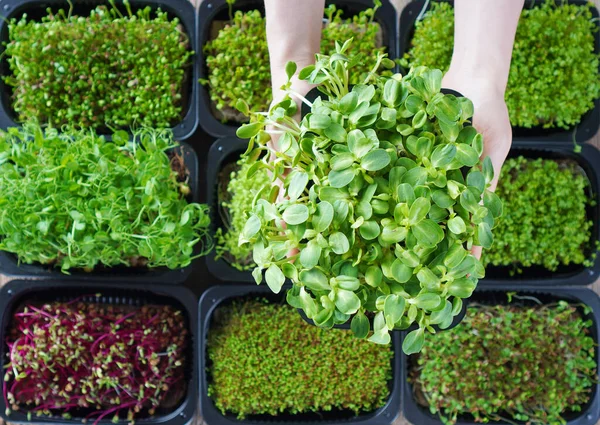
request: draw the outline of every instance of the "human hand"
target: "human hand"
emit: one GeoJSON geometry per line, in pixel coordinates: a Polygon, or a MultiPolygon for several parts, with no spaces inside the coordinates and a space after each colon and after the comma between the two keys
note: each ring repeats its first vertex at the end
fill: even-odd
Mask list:
{"type": "MultiPolygon", "coordinates": [[[[443,87],[455,90],[471,100],[474,106],[473,126],[483,135],[484,145],[482,158],[489,156],[494,168],[494,178],[491,183],[490,190],[494,191],[496,189],[501,168],[508,154],[512,141],[512,132],[508,112],[504,98],[504,88],[487,79],[464,72],[456,72],[451,69],[444,77],[442,83],[443,87]]],[[[481,257],[482,248],[476,245],[471,251],[477,258],[481,257]]]]}

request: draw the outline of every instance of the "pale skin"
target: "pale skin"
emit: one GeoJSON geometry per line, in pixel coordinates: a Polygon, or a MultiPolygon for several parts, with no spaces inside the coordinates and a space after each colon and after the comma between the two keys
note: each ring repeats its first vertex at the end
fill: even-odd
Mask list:
{"type": "MultiPolygon", "coordinates": [[[[499,173],[508,153],[512,140],[512,133],[507,109],[504,99],[516,29],[524,0],[455,0],[455,42],[450,68],[444,77],[442,86],[455,90],[472,100],[474,107],[473,125],[484,137],[483,157],[489,156],[494,166],[495,176],[491,189],[496,189],[499,173]]],[[[295,61],[300,69],[314,62],[314,55],[319,51],[324,5],[324,0],[265,0],[267,22],[266,27],[269,50],[274,100],[279,101],[284,95],[279,88],[287,81],[285,66],[288,61],[295,61]]],[[[293,80],[293,90],[304,95],[312,87],[303,81],[293,80]]],[[[474,247],[473,254],[480,257],[481,247],[474,247]]]]}

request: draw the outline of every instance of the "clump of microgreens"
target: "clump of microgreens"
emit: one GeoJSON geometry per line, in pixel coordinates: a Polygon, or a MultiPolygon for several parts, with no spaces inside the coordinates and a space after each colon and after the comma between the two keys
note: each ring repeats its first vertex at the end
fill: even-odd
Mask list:
{"type": "Polygon", "coordinates": [[[550,424],[566,424],[564,415],[570,412],[580,412],[589,400],[597,378],[596,341],[589,335],[592,321],[583,318],[580,309],[587,315],[590,311],[589,307],[560,301],[544,305],[532,296],[509,294],[509,304],[514,296],[516,304],[490,306],[471,303],[463,322],[458,326],[441,334],[433,341],[427,341],[409,375],[417,399],[449,425],[456,423],[458,416],[473,415],[476,422],[500,421],[505,423],[550,424]],[[524,305],[523,301],[540,303],[533,306],[524,305]]]}
{"type": "Polygon", "coordinates": [[[391,361],[394,353],[390,348],[379,346],[355,339],[350,332],[333,333],[307,324],[290,306],[253,299],[246,299],[218,309],[215,313],[208,336],[207,353],[210,363],[208,371],[210,378],[208,394],[223,413],[231,413],[242,419],[248,415],[266,414],[275,416],[288,413],[293,414],[328,411],[336,408],[350,410],[356,413],[372,411],[383,406],[389,397],[388,383],[392,376],[391,361]],[[243,358],[244,366],[239,366],[243,358]]]}
{"type": "Polygon", "coordinates": [[[169,130],[138,129],[131,138],[124,131],[116,132],[110,144],[91,130],[65,129],[61,132],[51,128],[43,130],[36,124],[27,124],[22,128],[11,128],[6,132],[0,132],[0,249],[17,254],[19,262],[51,264],[66,272],[73,268],[94,269],[97,265],[112,266],[116,265],[178,268],[188,266],[194,257],[194,245],[201,246],[195,256],[204,255],[212,246],[207,232],[210,222],[207,205],[187,202],[190,189],[183,160],[169,130]]]}
{"type": "MultiPolygon", "coordinates": [[[[265,113],[252,113],[253,122],[238,128],[238,137],[250,138],[247,154],[253,164],[247,176],[264,167],[271,173],[273,181],[282,180],[282,188],[275,184],[260,190],[240,238],[240,243],[251,243],[257,268],[252,272],[258,284],[262,282],[264,269],[266,282],[274,292],[279,292],[286,278],[294,283],[286,298],[290,304],[301,309],[319,326],[329,328],[349,321],[356,336],[383,344],[390,343],[389,331],[416,326],[405,338],[402,348],[408,353],[418,352],[423,344],[426,330],[434,332],[433,324],[446,329],[462,308],[462,299],[470,296],[484,272],[483,266],[469,251],[474,244],[489,248],[492,243],[492,229],[502,210],[500,199],[487,189],[493,176],[491,161],[487,157],[482,163],[483,137],[469,124],[474,108],[469,99],[441,93],[442,71],[419,67],[405,75],[381,76],[377,72],[381,65],[390,69],[394,64],[382,54],[378,54],[376,63],[364,82],[350,87],[349,80],[354,71],[346,52],[351,48],[349,41],[337,47],[333,56],[317,55],[315,64],[300,71],[299,78],[317,86],[323,94],[312,103],[290,89],[290,81],[283,88],[289,96],[265,113]],[[300,99],[312,109],[298,124],[293,118],[297,107],[292,97],[300,99]],[[277,150],[270,152],[271,135],[278,135],[277,150]],[[373,323],[369,322],[368,313],[374,314],[373,323]]],[[[296,70],[295,63],[288,63],[287,74],[290,79],[296,70]]],[[[248,106],[240,100],[238,107],[245,114],[248,106]]]]}
{"type": "Polygon", "coordinates": [[[7,407],[7,417],[13,412],[26,412],[29,417],[59,415],[67,419],[84,415],[83,420],[94,419],[96,423],[106,417],[112,417],[113,422],[125,417],[131,424],[140,415],[154,415],[157,409],[177,402],[186,392],[185,353],[188,342],[188,332],[182,312],[167,306],[150,305],[141,307],[110,305],[75,300],[67,303],[54,302],[41,305],[28,304],[14,314],[6,341],[8,362],[5,366],[3,394],[7,407]]]}
{"type": "Polygon", "coordinates": [[[128,14],[123,15],[111,0],[111,7],[100,6],[90,12],[89,16],[76,16],[63,10],[55,14],[48,8],[48,14],[39,21],[32,20],[24,13],[20,19],[11,19],[8,24],[9,38],[5,53],[11,72],[3,77],[5,83],[13,88],[12,105],[19,121],[34,120],[59,127],[65,124],[89,127],[128,127],[132,125],[168,128],[182,118],[184,82],[191,67],[191,55],[188,37],[177,18],[170,19],[167,13],[158,9],[153,12],[149,5],[133,13],[128,0],[123,2],[128,14]]]}
{"type": "MultiPolygon", "coordinates": [[[[595,35],[598,30],[597,23],[592,14],[593,4],[576,4],[548,0],[540,5],[523,10],[517,29],[506,92],[506,101],[512,125],[527,128],[538,126],[546,128],[558,127],[569,128],[579,123],[583,115],[594,107],[594,100],[600,97],[600,77],[599,72],[600,56],[595,51],[595,35]]],[[[428,66],[448,70],[452,54],[454,23],[453,9],[448,2],[432,3],[432,9],[426,13],[423,20],[416,22],[412,46],[402,61],[404,66],[428,66]]]]}
{"type": "Polygon", "coordinates": [[[576,162],[567,160],[559,161],[541,158],[533,159],[518,157],[508,159],[503,166],[496,192],[504,204],[504,215],[495,232],[495,242],[492,248],[483,255],[482,262],[496,266],[513,266],[516,271],[522,271],[522,267],[540,265],[553,272],[562,265],[588,264],[587,251],[592,247],[590,242],[593,223],[587,216],[586,207],[594,202],[589,195],[589,181],[576,162]]]}
{"type": "MultiPolygon", "coordinates": [[[[211,99],[219,115],[218,119],[245,121],[245,116],[240,117],[235,107],[237,99],[244,99],[252,111],[263,111],[267,109],[272,99],[271,80],[268,49],[266,37],[266,21],[258,9],[248,12],[236,11],[233,15],[230,23],[220,30],[215,38],[204,45],[203,50],[206,58],[207,78],[200,81],[208,87],[211,99]]],[[[356,67],[356,72],[352,77],[351,83],[355,83],[373,68],[376,52],[385,53],[386,47],[381,46],[381,26],[373,21],[376,11],[381,5],[381,1],[375,0],[374,7],[362,11],[348,19],[342,18],[343,12],[334,5],[329,5],[325,11],[325,22],[322,33],[321,44],[321,52],[332,54],[335,50],[335,40],[354,38],[351,54],[356,67]]],[[[228,1],[230,8],[236,2],[228,1]]]]}
{"type": "Polygon", "coordinates": [[[236,170],[227,169],[231,173],[224,176],[225,169],[221,171],[218,189],[218,209],[223,222],[223,227],[218,228],[215,237],[216,242],[215,247],[216,259],[223,258],[232,266],[241,271],[251,270],[255,265],[252,259],[252,248],[247,245],[239,245],[239,235],[243,230],[247,217],[247,213],[251,210],[255,196],[263,186],[270,186],[270,179],[266,169],[259,170],[249,179],[247,173],[252,164],[243,157],[236,162],[236,170]]]}

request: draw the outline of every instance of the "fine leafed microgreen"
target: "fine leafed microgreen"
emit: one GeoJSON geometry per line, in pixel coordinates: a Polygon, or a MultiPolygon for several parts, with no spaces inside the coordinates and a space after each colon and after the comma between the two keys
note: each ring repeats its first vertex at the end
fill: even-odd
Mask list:
{"type": "Polygon", "coordinates": [[[560,265],[579,264],[589,264],[588,251],[594,248],[591,242],[593,222],[588,218],[586,208],[595,203],[590,196],[590,182],[576,162],[567,160],[535,159],[518,157],[508,159],[503,166],[496,192],[504,204],[504,217],[495,230],[495,242],[492,248],[482,256],[483,263],[498,266],[512,266],[516,272],[522,271],[522,267],[542,266],[551,271],[555,271],[560,265]]]}
{"type": "Polygon", "coordinates": [[[255,195],[262,187],[270,185],[270,180],[266,169],[257,170],[250,179],[247,173],[253,164],[247,161],[247,157],[242,157],[235,165],[234,171],[229,167],[223,169],[219,175],[218,192],[219,212],[223,223],[223,227],[218,228],[215,237],[215,245],[216,259],[223,258],[232,266],[241,271],[249,270],[255,267],[252,257],[252,248],[247,245],[239,245],[239,235],[243,230],[247,217],[247,213],[251,210],[255,195]]]}
{"type": "Polygon", "coordinates": [[[516,304],[488,306],[470,303],[463,323],[427,342],[408,376],[419,402],[427,406],[433,414],[439,414],[444,424],[454,424],[459,416],[472,414],[477,422],[499,421],[505,423],[549,424],[556,425],[567,423],[563,415],[572,412],[580,412],[590,398],[593,386],[597,381],[596,343],[589,333],[592,322],[583,318],[578,310],[589,307],[560,302],[529,307],[516,304]]]}
{"type": "Polygon", "coordinates": [[[212,247],[207,235],[209,223],[208,208],[204,205],[188,202],[186,198],[190,193],[184,164],[169,130],[138,129],[131,138],[123,131],[113,134],[113,142],[107,142],[91,130],[65,130],[61,132],[51,128],[43,130],[36,124],[27,124],[21,129],[11,128],[6,132],[0,132],[0,249],[16,254],[21,262],[51,264],[66,272],[73,268],[92,269],[97,266],[166,266],[173,269],[189,265],[194,257],[194,246],[200,244],[197,256],[204,254],[212,247]]]}
{"type": "MultiPolygon", "coordinates": [[[[528,128],[538,126],[546,128],[556,127],[569,128],[579,123],[583,115],[594,107],[594,100],[600,97],[599,55],[595,51],[595,40],[598,25],[592,14],[593,4],[577,4],[547,0],[540,5],[523,10],[516,33],[506,93],[506,101],[512,126],[528,128]]],[[[416,22],[412,46],[403,59],[403,66],[427,66],[447,70],[451,60],[454,32],[454,11],[448,2],[432,2],[432,9],[425,14],[424,20],[416,22]]]]}
{"type": "Polygon", "coordinates": [[[167,403],[172,405],[178,402],[186,393],[185,352],[188,341],[186,324],[181,312],[167,306],[152,306],[136,307],[106,305],[74,301],[67,303],[28,304],[13,315],[6,343],[8,347],[3,387],[8,417],[13,412],[26,412],[29,418],[44,416],[60,416],[64,419],[78,418],[96,423],[107,416],[115,422],[122,418],[131,423],[141,415],[154,415],[157,408],[167,403]]]}
{"type": "Polygon", "coordinates": [[[185,75],[191,68],[190,42],[178,19],[170,17],[158,8],[155,12],[148,6],[133,12],[127,0],[123,2],[128,13],[123,14],[111,0],[111,7],[102,6],[92,10],[88,16],[77,16],[63,10],[55,14],[48,8],[48,14],[39,21],[31,19],[24,13],[20,19],[11,19],[8,24],[9,38],[5,52],[11,72],[3,76],[4,82],[13,88],[12,105],[19,121],[35,120],[41,123],[49,123],[57,127],[66,124],[88,127],[128,127],[134,125],[166,128],[181,120],[185,75]]]}
{"type": "MultiPolygon", "coordinates": [[[[251,138],[246,154],[254,164],[248,172],[249,177],[261,167],[269,170],[274,181],[282,179],[282,189],[275,183],[258,194],[239,241],[253,245],[253,259],[258,266],[252,273],[259,284],[264,278],[273,292],[279,292],[286,278],[295,283],[286,296],[290,304],[303,310],[318,326],[329,327],[350,321],[356,336],[381,344],[390,343],[389,331],[416,324],[418,328],[408,334],[403,347],[408,354],[419,351],[432,324],[447,328],[461,309],[462,299],[470,296],[484,272],[483,266],[469,251],[474,244],[489,248],[492,243],[492,229],[502,212],[502,204],[495,194],[486,189],[493,176],[491,161],[487,157],[482,163],[483,138],[469,123],[474,108],[469,99],[441,93],[442,71],[419,67],[405,75],[381,76],[377,71],[382,65],[390,69],[395,63],[378,53],[373,70],[360,85],[349,86],[354,70],[346,53],[351,50],[350,41],[338,45],[333,56],[317,55],[315,64],[300,71],[299,78],[316,85],[323,94],[312,103],[285,86],[288,96],[268,112],[251,114],[252,122],[238,128],[238,137],[251,138]],[[297,108],[291,97],[302,99],[311,109],[298,124],[293,118],[297,108]],[[262,157],[273,135],[278,135],[277,151],[262,157]]],[[[296,72],[296,64],[289,62],[287,70],[289,78],[296,72]]],[[[249,107],[240,100],[239,110],[247,114],[249,107]]]]}
{"type": "Polygon", "coordinates": [[[222,412],[236,415],[240,420],[249,415],[267,414],[271,415],[294,414],[329,411],[333,409],[347,409],[357,414],[364,411],[369,412],[383,406],[389,397],[388,383],[392,376],[391,363],[394,352],[388,347],[379,346],[355,339],[350,332],[331,332],[309,325],[289,306],[256,299],[246,299],[218,309],[215,313],[208,337],[207,355],[210,360],[208,394],[222,412]]]}
{"type": "MultiPolygon", "coordinates": [[[[266,38],[266,20],[258,10],[248,12],[236,11],[231,22],[219,31],[217,37],[207,42],[203,48],[206,58],[208,77],[200,82],[208,86],[211,99],[220,115],[219,119],[238,121],[247,121],[244,115],[239,114],[235,108],[237,99],[244,99],[252,111],[265,111],[272,99],[270,70],[268,48],[266,38]]],[[[335,41],[354,38],[352,49],[348,54],[352,57],[356,71],[351,78],[351,83],[358,83],[360,78],[371,70],[375,62],[376,52],[385,52],[386,48],[382,46],[382,33],[380,25],[373,20],[376,11],[381,5],[381,1],[375,0],[374,7],[362,11],[350,18],[344,18],[342,11],[334,5],[326,7],[321,42],[321,51],[331,55],[335,50],[335,41]]]]}

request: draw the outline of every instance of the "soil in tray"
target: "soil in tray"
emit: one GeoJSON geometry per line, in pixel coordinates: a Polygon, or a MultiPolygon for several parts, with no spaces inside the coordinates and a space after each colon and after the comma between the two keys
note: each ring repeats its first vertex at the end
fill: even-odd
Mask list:
{"type": "Polygon", "coordinates": [[[41,290],[30,299],[25,299],[11,312],[9,324],[5,331],[6,354],[11,360],[10,368],[5,369],[5,386],[4,399],[8,408],[15,413],[36,416],[38,411],[44,416],[66,419],[95,421],[103,418],[110,419],[134,420],[165,415],[175,410],[187,394],[186,384],[189,366],[189,321],[180,305],[145,304],[137,297],[117,297],[120,302],[102,294],[77,297],[65,294],[56,301],[47,299],[56,296],[56,290],[41,290]],[[43,397],[44,402],[35,401],[36,396],[43,397]],[[41,294],[46,300],[34,299],[41,294]],[[14,375],[23,374],[16,381],[14,375]],[[42,390],[34,390],[40,383],[42,390]]]}
{"type": "Polygon", "coordinates": [[[535,423],[558,423],[560,417],[568,419],[581,414],[577,408],[584,410],[594,395],[597,376],[596,341],[595,326],[584,306],[576,302],[568,303],[550,295],[534,293],[514,293],[511,303],[507,292],[485,292],[475,295],[469,306],[465,320],[458,327],[428,340],[421,354],[408,358],[408,378],[412,388],[412,397],[423,410],[429,411],[430,406],[448,420],[444,423],[473,422],[477,416],[503,422],[535,420],[535,423]]]}
{"type": "Polygon", "coordinates": [[[524,273],[540,275],[558,271],[562,272],[586,266],[591,260],[596,247],[593,232],[593,195],[590,182],[584,170],[576,160],[569,158],[539,158],[518,156],[509,159],[503,168],[497,193],[504,202],[504,212],[497,227],[494,231],[494,246],[483,255],[483,263],[491,267],[487,275],[491,277],[524,273]]]}
{"type": "Polygon", "coordinates": [[[391,392],[393,350],[355,338],[350,331],[334,331],[317,328],[304,322],[293,308],[285,304],[282,296],[268,295],[268,299],[251,295],[227,300],[219,305],[210,319],[210,326],[207,337],[207,364],[208,394],[217,408],[227,417],[252,420],[319,421],[331,419],[339,420],[374,411],[384,406],[391,392]]]}
{"type": "MultiPolygon", "coordinates": [[[[265,24],[262,10],[243,10],[235,12],[233,23],[228,18],[228,11],[224,10],[210,24],[208,43],[203,46],[206,59],[207,81],[203,81],[209,88],[211,112],[216,119],[224,123],[231,124],[246,122],[248,118],[234,108],[232,99],[243,98],[250,106],[251,110],[267,110],[271,94],[271,81],[265,30],[265,24]],[[239,33],[235,38],[253,37],[240,46],[241,51],[228,53],[214,43],[223,43],[228,32],[232,34],[235,27],[240,28],[239,33]],[[228,77],[222,74],[223,70],[232,67],[236,68],[235,74],[228,77]],[[216,80],[214,68],[219,70],[220,90],[212,83],[216,80]],[[221,95],[214,97],[214,91],[220,91],[221,95]],[[221,62],[227,57],[227,67],[221,62]],[[255,34],[245,35],[250,31],[255,31],[255,34]],[[237,60],[233,55],[240,55],[237,60]],[[219,40],[220,35],[223,40],[219,40]]],[[[342,6],[335,9],[326,9],[323,26],[324,38],[321,44],[323,51],[329,51],[335,48],[334,42],[336,37],[341,42],[345,41],[344,37],[349,39],[347,32],[355,32],[354,45],[358,47],[362,38],[357,35],[367,33],[363,25],[351,21],[353,14],[347,11],[342,6]],[[349,19],[350,23],[343,25],[338,15],[345,19],[349,19]],[[336,9],[336,13],[328,12],[336,9]]],[[[371,49],[363,48],[360,54],[374,56],[374,51],[383,47],[383,31],[380,24],[375,20],[376,30],[368,29],[367,40],[373,37],[374,44],[371,49]]],[[[230,41],[226,46],[230,47],[234,41],[230,41]]]]}
{"type": "Polygon", "coordinates": [[[67,124],[95,127],[104,134],[110,132],[109,128],[134,126],[173,127],[185,118],[190,108],[193,76],[191,38],[194,34],[193,28],[185,28],[174,14],[166,11],[157,12],[157,6],[146,9],[134,2],[131,8],[132,20],[126,7],[81,5],[53,3],[51,7],[54,14],[48,15],[45,6],[32,2],[15,9],[11,16],[17,22],[5,24],[2,39],[7,43],[2,60],[3,87],[2,100],[5,108],[14,122],[35,119],[42,123],[52,122],[57,127],[67,124]],[[153,86],[148,89],[144,86],[150,68],[146,65],[161,62],[168,64],[152,76],[153,86]],[[37,76],[39,67],[47,68],[46,62],[54,65],[54,71],[42,79],[31,80],[30,76],[37,76]],[[127,36],[118,45],[112,42],[117,28],[127,36]],[[16,26],[25,15],[29,24],[16,26]],[[153,50],[157,43],[162,46],[158,56],[153,50]],[[73,40],[72,45],[65,45],[65,37],[73,40]],[[100,9],[104,10],[104,14],[89,14],[100,9]],[[99,43],[107,43],[101,49],[95,48],[99,43]],[[104,34],[111,39],[98,40],[104,34]],[[78,17],[84,17],[87,21],[77,21],[78,17]],[[36,44],[30,45],[32,38],[36,44]]]}

